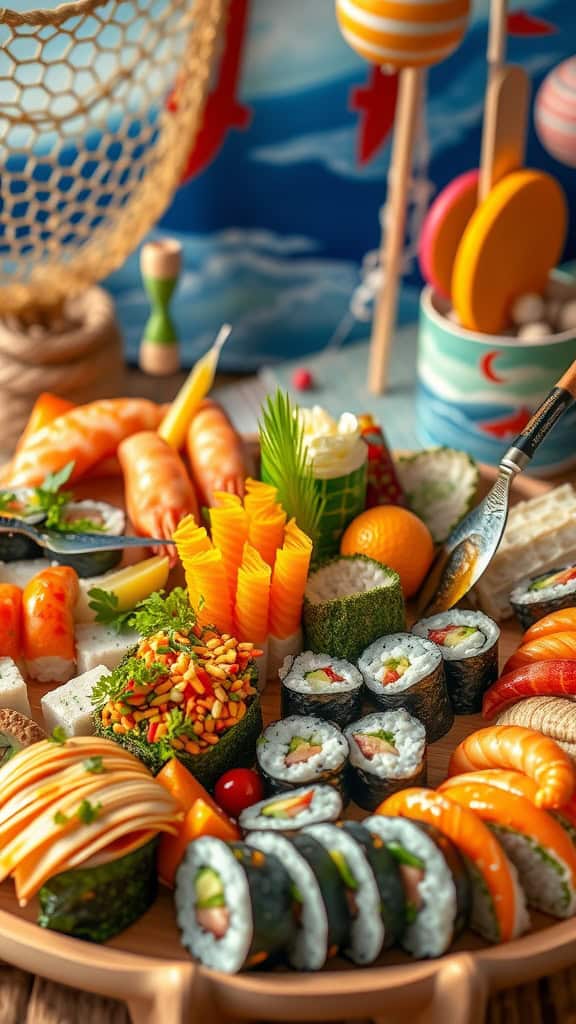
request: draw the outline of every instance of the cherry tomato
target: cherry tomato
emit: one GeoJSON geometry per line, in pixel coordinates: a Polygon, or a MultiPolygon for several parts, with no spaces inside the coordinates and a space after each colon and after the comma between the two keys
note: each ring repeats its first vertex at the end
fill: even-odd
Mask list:
{"type": "Polygon", "coordinates": [[[264,793],[262,781],[258,773],[250,769],[240,769],[231,770],[222,775],[216,784],[214,793],[216,801],[225,812],[232,817],[237,818],[242,811],[263,799],[264,793]]]}

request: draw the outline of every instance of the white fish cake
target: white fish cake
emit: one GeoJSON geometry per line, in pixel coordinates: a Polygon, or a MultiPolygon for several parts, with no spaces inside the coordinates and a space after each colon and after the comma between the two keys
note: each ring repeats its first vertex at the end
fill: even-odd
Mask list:
{"type": "Polygon", "coordinates": [[[76,627],[77,668],[79,675],[88,672],[98,666],[103,666],[111,671],[118,666],[124,657],[138,641],[138,634],[132,631],[120,634],[109,628],[98,624],[84,624],[76,627]]]}
{"type": "Polygon", "coordinates": [[[41,703],[46,729],[50,733],[57,727],[62,727],[68,736],[92,735],[94,731],[92,716],[93,709],[91,697],[94,686],[101,678],[110,674],[107,666],[99,665],[42,696],[41,703]]]}
{"type": "Polygon", "coordinates": [[[16,663],[9,657],[0,658],[0,707],[14,711],[29,717],[31,713],[26,684],[16,663]]]}
{"type": "Polygon", "coordinates": [[[49,567],[50,562],[43,558],[38,559],[22,560],[17,560],[10,562],[0,562],[0,583],[9,583],[24,589],[31,580],[42,571],[49,567]]]}

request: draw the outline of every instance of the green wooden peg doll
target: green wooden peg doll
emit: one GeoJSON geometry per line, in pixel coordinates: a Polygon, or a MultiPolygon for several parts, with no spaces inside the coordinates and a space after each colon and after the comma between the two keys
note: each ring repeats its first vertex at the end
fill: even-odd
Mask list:
{"type": "Polygon", "coordinates": [[[143,283],[151,304],[151,314],[146,324],[140,348],[139,361],[141,369],[147,373],[160,376],[175,373],[180,369],[180,355],[178,335],[170,313],[170,303],[180,275],[182,263],[182,246],[176,239],[166,238],[143,244],[140,255],[140,267],[143,283]]]}

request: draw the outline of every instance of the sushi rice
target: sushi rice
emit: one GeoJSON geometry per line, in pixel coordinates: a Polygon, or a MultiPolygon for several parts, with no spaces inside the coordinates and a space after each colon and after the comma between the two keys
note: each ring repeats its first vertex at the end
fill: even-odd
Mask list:
{"type": "Polygon", "coordinates": [[[287,717],[293,714],[315,715],[344,727],[360,713],[364,680],[358,669],[344,659],[335,659],[326,654],[307,651],[294,658],[287,657],[278,673],[282,684],[282,716],[287,717]]]}
{"type": "Polygon", "coordinates": [[[413,626],[412,633],[435,643],[444,661],[449,695],[456,714],[472,714],[481,711],[484,692],[498,678],[498,644],[501,630],[492,619],[480,612],[456,609],[423,619],[413,626]]]}
{"type": "Polygon", "coordinates": [[[509,600],[524,631],[547,614],[572,606],[576,601],[576,563],[559,568],[550,569],[536,577],[524,579],[512,590],[509,600]]]}
{"type": "Polygon", "coordinates": [[[576,893],[573,886],[571,870],[553,849],[543,849],[532,837],[501,825],[491,824],[491,828],[517,870],[528,904],[543,912],[559,918],[572,917],[576,912],[576,893]]]}
{"type": "Polygon", "coordinates": [[[282,832],[294,832],[312,824],[337,821],[342,813],[343,803],[340,793],[332,786],[317,785],[304,787],[293,790],[289,794],[261,801],[247,808],[240,814],[239,821],[240,828],[245,832],[260,830],[266,830],[282,832]]]}
{"type": "Polygon", "coordinates": [[[267,726],[257,743],[257,758],[259,767],[271,793],[296,787],[309,782],[333,782],[339,787],[349,752],[348,743],[338,727],[317,717],[292,716],[267,726]],[[287,758],[297,757],[299,748],[302,752],[302,760],[286,764],[287,758]]]}
{"type": "Polygon", "coordinates": [[[371,714],[347,727],[345,734],[350,749],[351,781],[352,798],[364,809],[373,810],[393,792],[410,785],[426,785],[426,733],[423,724],[412,717],[404,708],[391,711],[371,714]]]}

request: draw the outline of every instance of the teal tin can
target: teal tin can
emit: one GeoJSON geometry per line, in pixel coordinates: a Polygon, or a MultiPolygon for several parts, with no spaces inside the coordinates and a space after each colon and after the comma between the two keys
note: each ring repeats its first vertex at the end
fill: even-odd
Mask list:
{"type": "MultiPolygon", "coordinates": [[[[532,413],[576,356],[576,329],[528,342],[507,335],[489,336],[468,331],[449,318],[447,304],[427,286],[421,295],[418,350],[417,391],[417,429],[420,441],[427,446],[443,445],[464,450],[481,462],[497,466],[506,449],[527,423],[532,413]]],[[[558,473],[576,464],[576,402],[557,424],[539,449],[531,465],[531,471],[543,475],[558,473]]],[[[576,282],[560,274],[550,282],[550,290],[561,300],[576,299],[576,282]]]]}

